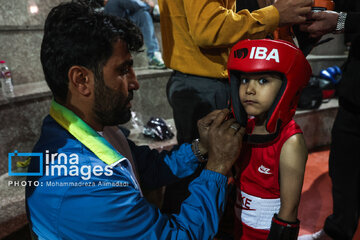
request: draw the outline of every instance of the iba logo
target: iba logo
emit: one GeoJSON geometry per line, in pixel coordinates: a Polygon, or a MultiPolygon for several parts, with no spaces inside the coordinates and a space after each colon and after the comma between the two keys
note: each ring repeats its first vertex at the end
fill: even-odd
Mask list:
{"type": "Polygon", "coordinates": [[[235,51],[234,52],[234,56],[235,58],[239,58],[242,59],[247,57],[248,53],[248,49],[246,48],[241,48],[243,49],[239,49],[235,51]]]}
{"type": "MultiPolygon", "coordinates": [[[[250,52],[249,59],[264,59],[267,61],[273,60],[278,63],[280,62],[279,58],[279,54],[278,49],[273,49],[270,51],[265,47],[252,47],[250,52]]],[[[249,50],[247,48],[243,48],[235,51],[234,52],[234,57],[237,58],[241,59],[245,59],[248,55],[249,50]]]]}

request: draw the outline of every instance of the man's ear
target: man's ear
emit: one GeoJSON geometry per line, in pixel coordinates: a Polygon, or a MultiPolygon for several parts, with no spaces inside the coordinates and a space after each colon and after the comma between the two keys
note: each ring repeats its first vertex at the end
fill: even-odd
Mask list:
{"type": "Polygon", "coordinates": [[[93,80],[93,73],[88,69],[84,67],[76,65],[74,65],[69,69],[68,73],[69,85],[69,89],[72,89],[76,91],[80,94],[84,96],[88,96],[92,93],[94,85],[93,80]]]}

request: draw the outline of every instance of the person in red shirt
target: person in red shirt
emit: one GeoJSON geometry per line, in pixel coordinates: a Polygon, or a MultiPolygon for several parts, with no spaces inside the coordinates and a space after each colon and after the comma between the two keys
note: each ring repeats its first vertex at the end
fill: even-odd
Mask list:
{"type": "Polygon", "coordinates": [[[299,222],[297,215],[307,157],[307,150],[301,129],[292,118],[295,113],[300,93],[310,79],[311,73],[311,68],[302,52],[295,46],[285,41],[264,39],[265,40],[248,40],[240,41],[232,48],[228,63],[228,69],[231,92],[233,113],[237,121],[247,129],[247,139],[243,144],[240,158],[235,165],[236,175],[235,230],[235,239],[263,239],[290,240],[297,239],[299,228],[299,222]]]}

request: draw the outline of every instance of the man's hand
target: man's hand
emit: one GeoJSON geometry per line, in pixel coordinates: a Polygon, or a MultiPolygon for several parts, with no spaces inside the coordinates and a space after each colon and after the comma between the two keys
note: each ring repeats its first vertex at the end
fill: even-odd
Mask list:
{"type": "Polygon", "coordinates": [[[242,142],[243,135],[245,134],[245,129],[243,128],[240,129],[240,125],[233,119],[226,120],[229,114],[228,108],[223,110],[217,110],[211,113],[202,119],[198,121],[198,126],[201,139],[200,142],[204,142],[204,135],[207,140],[205,140],[206,144],[208,144],[208,161],[206,167],[206,169],[220,173],[224,175],[227,175],[235,161],[238,159],[240,153],[242,142]]]}
{"type": "Polygon", "coordinates": [[[315,12],[311,13],[308,17],[311,22],[304,24],[300,25],[300,30],[303,31],[308,32],[310,37],[314,38],[318,38],[328,33],[332,32],[336,29],[339,13],[332,11],[323,11],[319,12],[315,12]]]}
{"type": "Polygon", "coordinates": [[[209,132],[210,126],[217,116],[221,111],[222,110],[215,110],[213,111],[204,117],[199,120],[198,119],[197,125],[200,138],[199,147],[200,152],[204,155],[207,153],[208,153],[209,142],[208,140],[209,136],[209,132]]]}
{"type": "Polygon", "coordinates": [[[311,11],[312,0],[275,0],[273,5],[276,7],[279,12],[280,18],[279,22],[279,26],[282,26],[292,24],[298,24],[303,23],[307,20],[306,15],[310,13],[311,11]]]}

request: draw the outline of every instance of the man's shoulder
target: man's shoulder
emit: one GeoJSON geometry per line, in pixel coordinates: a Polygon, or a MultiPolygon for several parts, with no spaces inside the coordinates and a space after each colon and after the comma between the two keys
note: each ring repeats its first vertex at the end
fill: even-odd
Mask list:
{"type": "Polygon", "coordinates": [[[48,149],[51,153],[53,150],[57,150],[68,147],[82,149],[82,144],[67,131],[56,122],[52,117],[48,115],[43,121],[41,129],[41,133],[39,139],[33,148],[33,152],[44,152],[48,149]]]}
{"type": "Polygon", "coordinates": [[[41,133],[40,138],[43,137],[50,137],[56,135],[59,137],[65,137],[69,135],[71,135],[62,127],[49,115],[48,115],[44,118],[41,129],[41,133]]]}

